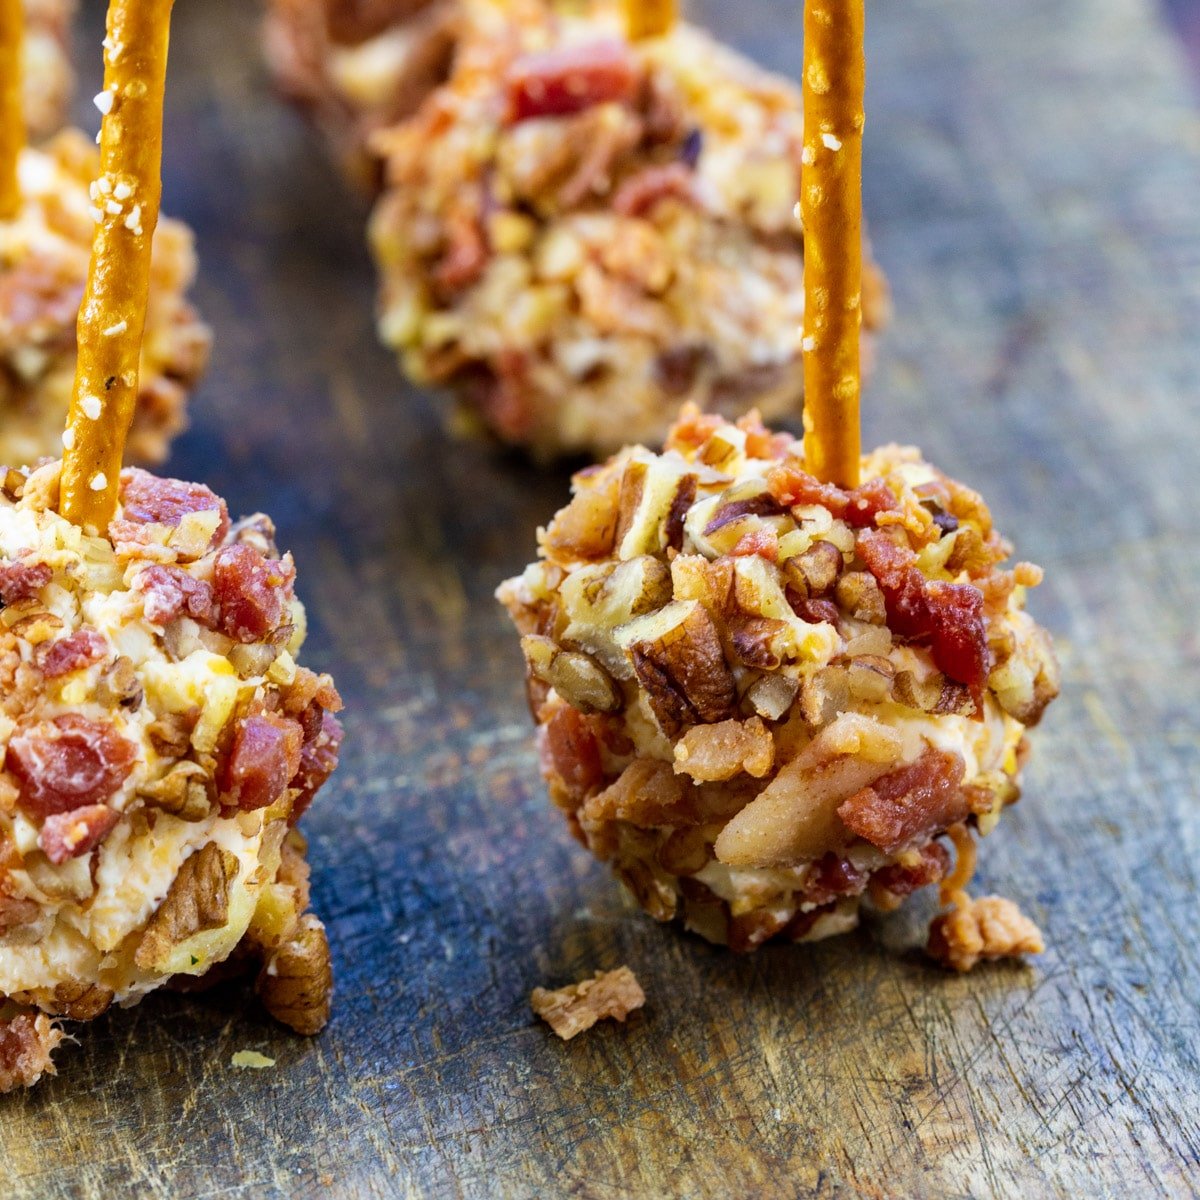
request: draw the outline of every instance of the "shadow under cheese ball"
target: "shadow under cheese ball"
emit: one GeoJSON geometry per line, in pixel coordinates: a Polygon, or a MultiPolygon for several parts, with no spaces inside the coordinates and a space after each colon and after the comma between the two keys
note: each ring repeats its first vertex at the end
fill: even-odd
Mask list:
{"type": "Polygon", "coordinates": [[[9,470],[0,495],[0,837],[0,1092],[38,1081],[64,1034],[52,1017],[89,1021],[115,1003],[127,1007],[161,985],[191,987],[257,970],[258,990],[269,1012],[300,1033],[316,1033],[328,1019],[332,982],[324,927],[308,910],[308,869],[296,823],[338,761],[340,700],[331,679],[297,665],[306,626],[290,555],[278,555],[271,521],[261,514],[231,525],[225,503],[208,488],[131,469],[121,475],[121,507],[103,535],[90,535],[58,514],[61,464],[53,461],[28,475],[9,470]]]}
{"type": "MultiPolygon", "coordinates": [[[[593,4],[585,17],[554,15],[543,5],[512,6],[473,4],[450,82],[433,92],[414,117],[374,139],[384,160],[385,190],[373,214],[370,237],[381,276],[379,331],[414,381],[450,388],[473,419],[505,443],[526,448],[537,458],[580,453],[606,454],[631,441],[660,444],[682,400],[734,417],[756,405],[769,420],[798,412],[802,390],[803,240],[798,211],[802,134],[801,97],[796,89],[684,23],[662,37],[629,42],[616,7],[593,4]]],[[[867,267],[863,298],[864,323],[876,328],[887,314],[887,287],[876,268],[867,267]]]]}
{"type": "MultiPolygon", "coordinates": [[[[62,454],[62,435],[75,373],[77,317],[87,275],[96,212],[101,206],[126,204],[126,198],[93,182],[99,173],[98,151],[83,133],[66,129],[40,148],[24,147],[17,166],[22,205],[13,220],[0,220],[0,463],[18,467],[62,454]]],[[[191,231],[180,222],[162,218],[154,233],[149,300],[142,347],[137,406],[127,444],[128,457],[135,462],[157,463],[166,458],[172,438],[186,426],[186,398],[207,365],[211,334],[185,296],[197,271],[191,231]]],[[[136,207],[126,209],[126,219],[137,221],[136,207]]]]}
{"type": "MultiPolygon", "coordinates": [[[[540,559],[498,591],[521,634],[544,777],[577,838],[615,871],[648,913],[745,952],[773,937],[810,941],[854,927],[864,900],[885,911],[949,871],[948,833],[967,875],[973,862],[972,832],[989,833],[1017,794],[1026,733],[1058,692],[1058,669],[1049,637],[1024,611],[1025,592],[1042,574],[1028,562],[1001,568],[1012,549],[995,529],[981,496],[926,463],[914,447],[885,446],[861,458],[862,485],[849,492],[806,474],[799,442],[767,431],[753,415],[734,424],[689,409],[680,417],[661,456],[636,446],[574,477],[574,497],[540,535],[540,559]]],[[[981,958],[1041,949],[1039,933],[1007,900],[966,898],[959,882],[955,912],[939,919],[930,948],[946,963],[964,970],[981,958]]]]}

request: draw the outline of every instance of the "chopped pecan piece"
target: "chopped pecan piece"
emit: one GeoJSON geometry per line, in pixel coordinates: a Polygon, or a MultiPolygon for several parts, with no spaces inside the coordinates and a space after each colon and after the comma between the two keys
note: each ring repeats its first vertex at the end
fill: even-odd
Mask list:
{"type": "Polygon", "coordinates": [[[1043,936],[1036,924],[1022,914],[1015,903],[1005,898],[990,896],[973,900],[960,892],[955,909],[935,918],[931,926],[926,952],[942,965],[960,972],[970,971],[979,961],[1041,953],[1045,948],[1043,936]]]}
{"type": "Polygon", "coordinates": [[[622,696],[613,679],[595,659],[585,653],[564,650],[551,639],[536,635],[526,635],[521,642],[527,665],[531,675],[552,687],[564,701],[585,713],[616,711],[621,705],[622,696]]]}
{"type": "Polygon", "coordinates": [[[99,984],[77,981],[60,983],[53,988],[40,988],[16,994],[12,998],[18,1003],[37,1007],[53,1016],[61,1016],[73,1020],[88,1021],[102,1015],[111,1005],[115,995],[112,989],[99,984]]]}
{"type": "Polygon", "coordinates": [[[140,706],[144,692],[131,659],[123,655],[116,658],[112,664],[102,673],[95,690],[96,699],[107,708],[119,706],[136,709],[140,706]]]}
{"type": "Polygon", "coordinates": [[[717,630],[707,611],[696,601],[676,601],[655,613],[631,621],[618,632],[618,641],[629,652],[635,672],[664,731],[671,735],[687,725],[719,722],[735,715],[736,694],[733,676],[724,658],[717,630]]]}
{"type": "Polygon", "coordinates": [[[842,552],[831,542],[818,540],[802,553],[786,560],[782,565],[787,584],[802,598],[813,598],[822,596],[829,592],[837,582],[843,567],[842,552]]]}
{"type": "Polygon", "coordinates": [[[311,1036],[320,1032],[328,1022],[331,1013],[333,982],[329,948],[324,926],[312,913],[301,918],[292,933],[270,957],[259,975],[256,990],[270,1015],[299,1034],[311,1036]]]}
{"type": "Polygon", "coordinates": [[[175,764],[161,779],[144,784],[138,788],[138,795],[148,806],[162,810],[188,822],[200,821],[210,813],[215,796],[215,788],[206,771],[197,763],[185,760],[175,764]]]}
{"type": "Polygon", "coordinates": [[[561,1039],[568,1040],[589,1029],[602,1019],[614,1019],[623,1023],[631,1012],[641,1008],[645,1002],[644,992],[630,968],[623,966],[611,971],[599,971],[591,978],[553,991],[538,987],[532,992],[530,1002],[535,1014],[548,1023],[561,1039]]]}
{"type": "Polygon", "coordinates": [[[137,966],[148,969],[167,956],[174,947],[196,933],[221,927],[228,920],[230,892],[239,870],[239,862],[235,855],[210,842],[183,862],[163,902],[151,918],[135,954],[137,966]]]}

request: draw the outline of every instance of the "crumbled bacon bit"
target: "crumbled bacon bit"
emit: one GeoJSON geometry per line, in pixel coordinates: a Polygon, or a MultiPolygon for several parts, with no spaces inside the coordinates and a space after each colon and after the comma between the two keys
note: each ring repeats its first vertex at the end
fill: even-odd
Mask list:
{"type": "Polygon", "coordinates": [[[934,582],[927,585],[926,591],[931,617],[931,653],[936,666],[951,678],[967,685],[981,716],[983,690],[990,670],[991,658],[983,612],[984,600],[981,591],[971,584],[934,582]]]}
{"type": "Polygon", "coordinates": [[[5,766],[18,780],[20,787],[19,803],[30,814],[43,817],[105,802],[114,795],[131,772],[137,753],[134,744],[118,734],[112,725],[69,713],[57,717],[49,722],[19,730],[9,741],[5,766]]]}
{"type": "Polygon", "coordinates": [[[807,880],[804,893],[804,901],[824,905],[840,897],[856,895],[863,891],[867,883],[867,874],[848,860],[828,851],[812,868],[807,880]]]}
{"type": "Polygon", "coordinates": [[[41,670],[47,678],[54,678],[82,668],[100,660],[107,654],[108,646],[105,638],[97,631],[85,627],[66,637],[38,647],[37,658],[41,670]]]}
{"type": "Polygon", "coordinates": [[[596,972],[593,978],[552,991],[539,987],[532,992],[530,1002],[534,1013],[549,1024],[560,1039],[569,1040],[591,1028],[601,1019],[614,1019],[623,1023],[630,1013],[642,1007],[645,1002],[644,992],[630,968],[623,966],[614,970],[596,972]]]}
{"type": "Polygon", "coordinates": [[[121,483],[122,520],[134,524],[152,523],[176,527],[186,514],[216,509],[221,516],[211,544],[218,544],[229,531],[230,523],[226,502],[204,485],[154,475],[138,468],[128,468],[122,472],[121,483]]]}
{"type": "Polygon", "coordinates": [[[30,563],[19,559],[0,561],[0,599],[7,606],[35,597],[45,585],[49,583],[52,576],[52,569],[45,563],[30,563]]]}
{"type": "Polygon", "coordinates": [[[757,409],[753,409],[737,420],[736,427],[746,434],[745,452],[748,457],[766,461],[784,458],[796,440],[787,432],[773,432],[764,425],[757,409]]]}
{"type": "Polygon", "coordinates": [[[478,280],[488,262],[488,248],[478,220],[464,212],[458,211],[450,214],[445,221],[445,245],[441,258],[433,270],[433,278],[438,287],[450,293],[469,286],[478,280]]]}
{"type": "Polygon", "coordinates": [[[804,470],[792,459],[770,470],[767,476],[767,484],[772,495],[785,507],[801,505],[819,505],[826,508],[836,517],[857,528],[871,527],[879,513],[898,510],[899,506],[895,496],[882,478],[875,478],[850,491],[832,484],[822,482],[804,470]]]}
{"type": "Polygon", "coordinates": [[[762,526],[743,535],[730,552],[733,557],[749,557],[757,555],[774,564],[778,555],[779,540],[776,531],[768,526],[762,526]]]}
{"type": "Polygon", "coordinates": [[[303,731],[298,721],[269,714],[258,714],[241,719],[236,728],[230,753],[220,780],[221,802],[225,807],[251,811],[269,806],[279,799],[300,768],[303,731]]]}
{"type": "Polygon", "coordinates": [[[153,624],[164,625],[178,617],[186,615],[204,626],[213,627],[216,620],[215,592],[208,582],[196,578],[181,567],[155,564],[143,568],[134,578],[133,587],[144,594],[143,608],[146,619],[153,624]]]}
{"type": "Polygon", "coordinates": [[[711,438],[725,423],[724,418],[715,413],[702,413],[695,404],[689,403],[683,407],[675,424],[667,435],[666,450],[675,450],[685,454],[696,450],[711,438]]]}
{"type": "Polygon", "coordinates": [[[344,732],[341,724],[333,714],[315,705],[305,712],[317,711],[317,720],[311,733],[303,716],[301,722],[304,732],[304,739],[300,753],[300,765],[289,785],[298,792],[289,820],[294,824],[308,808],[315,795],[331,775],[338,763],[344,732]]]}
{"type": "Polygon", "coordinates": [[[837,808],[838,816],[851,831],[890,855],[921,836],[928,836],[966,818],[969,813],[969,802],[962,786],[964,763],[957,754],[930,748],[913,763],[886,774],[848,798],[837,808]]]}
{"type": "Polygon", "coordinates": [[[613,197],[611,206],[614,212],[627,217],[641,217],[663,199],[672,198],[687,202],[693,200],[693,172],[683,163],[677,162],[669,164],[649,166],[626,179],[618,188],[613,197]]]}
{"type": "Polygon", "coordinates": [[[20,1013],[6,1021],[0,1022],[0,1094],[36,1084],[44,1074],[55,1074],[51,1056],[65,1035],[45,1014],[20,1013]]]}
{"type": "Polygon", "coordinates": [[[960,892],[953,910],[934,919],[929,934],[927,953],[942,965],[960,972],[970,971],[980,961],[1042,953],[1045,948],[1043,936],[1036,924],[1022,914],[1016,904],[1006,898],[991,896],[973,900],[960,892]]]}
{"type": "Polygon", "coordinates": [[[567,704],[557,707],[545,726],[544,763],[561,782],[571,798],[577,805],[603,782],[604,776],[600,747],[591,720],[567,704]]]}
{"type": "Polygon", "coordinates": [[[636,94],[640,71],[635,58],[626,43],[613,38],[532,53],[518,58],[509,69],[506,80],[509,123],[516,123],[530,118],[570,115],[604,102],[630,102],[636,94]]]}
{"type": "Polygon", "coordinates": [[[38,844],[52,864],[58,865],[87,853],[104,840],[120,819],[119,813],[103,804],[94,804],[47,816],[38,837],[38,844]]]}
{"type": "Polygon", "coordinates": [[[880,531],[864,530],[857,538],[857,553],[877,581],[884,596],[890,629],[904,637],[930,640],[934,663],[949,677],[968,686],[981,713],[982,689],[990,669],[991,658],[983,616],[984,600],[982,592],[974,584],[929,583],[916,565],[915,552],[880,531]]]}
{"type": "Polygon", "coordinates": [[[940,842],[932,841],[918,851],[913,861],[898,861],[881,868],[872,875],[870,882],[871,899],[881,908],[888,909],[896,906],[900,899],[932,883],[940,881],[944,877],[949,866],[950,858],[948,850],[940,842]]]}
{"type": "Polygon", "coordinates": [[[289,556],[279,559],[267,559],[257,550],[245,543],[223,547],[216,556],[213,566],[213,591],[220,606],[219,627],[227,636],[246,644],[266,639],[278,627],[286,614],[296,572],[289,556]]]}

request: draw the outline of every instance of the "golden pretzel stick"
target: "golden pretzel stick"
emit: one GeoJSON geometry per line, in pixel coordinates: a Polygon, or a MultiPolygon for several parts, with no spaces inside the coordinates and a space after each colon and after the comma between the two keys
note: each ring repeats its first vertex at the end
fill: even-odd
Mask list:
{"type": "Polygon", "coordinates": [[[860,383],[859,343],[861,319],[862,254],[861,245],[861,146],[864,117],[864,0],[804,0],[803,99],[804,137],[801,189],[801,211],[804,234],[805,315],[804,320],[804,452],[807,469],[823,481],[853,488],[859,481],[860,435],[859,403],[860,383]]]}
{"type": "Polygon", "coordinates": [[[124,445],[136,403],[141,343],[148,299],[152,240],[158,217],[161,192],[162,116],[172,0],[110,0],[107,23],[100,177],[93,191],[96,225],[87,285],[78,319],[78,355],[74,389],[65,433],[60,512],[74,523],[103,533],[115,512],[124,445]]]}
{"type": "Polygon", "coordinates": [[[677,0],[625,0],[623,4],[627,36],[632,40],[655,37],[664,35],[672,29],[677,19],[677,0]]]}
{"type": "Polygon", "coordinates": [[[24,22],[23,0],[0,0],[0,219],[13,219],[20,209],[21,196],[18,178],[18,160],[25,141],[21,63],[24,22]]]}

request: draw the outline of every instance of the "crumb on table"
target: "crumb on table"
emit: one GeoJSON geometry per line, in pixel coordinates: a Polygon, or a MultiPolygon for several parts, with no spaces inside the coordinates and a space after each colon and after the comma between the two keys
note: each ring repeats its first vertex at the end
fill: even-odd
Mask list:
{"type": "Polygon", "coordinates": [[[930,928],[927,952],[942,965],[960,972],[970,971],[978,962],[1044,952],[1045,947],[1042,933],[1034,922],[1022,914],[1014,901],[992,895],[975,899],[961,895],[953,910],[935,918],[930,928]]]}
{"type": "Polygon", "coordinates": [[[633,973],[628,967],[623,966],[613,970],[597,972],[592,978],[554,990],[535,988],[531,995],[531,1005],[535,1014],[547,1022],[560,1038],[568,1040],[589,1029],[600,1020],[610,1018],[623,1022],[630,1013],[642,1007],[645,1002],[644,992],[633,973]]]}

